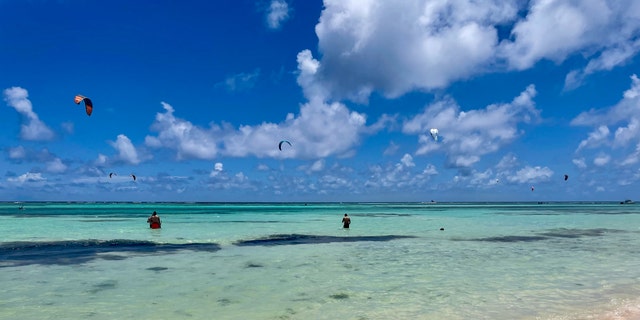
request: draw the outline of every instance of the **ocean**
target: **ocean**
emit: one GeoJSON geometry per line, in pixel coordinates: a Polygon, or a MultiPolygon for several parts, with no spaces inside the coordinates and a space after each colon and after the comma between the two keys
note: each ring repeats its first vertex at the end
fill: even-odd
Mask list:
{"type": "Polygon", "coordinates": [[[640,205],[609,203],[143,203],[0,202],[0,319],[471,319],[640,319],[640,205]],[[162,219],[162,229],[149,229],[146,219],[155,210],[162,219]],[[341,220],[346,212],[352,219],[351,227],[343,230],[341,220]]]}

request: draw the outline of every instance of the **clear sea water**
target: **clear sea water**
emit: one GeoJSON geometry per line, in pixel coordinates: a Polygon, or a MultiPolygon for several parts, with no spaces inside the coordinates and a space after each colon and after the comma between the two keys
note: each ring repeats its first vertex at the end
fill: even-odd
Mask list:
{"type": "Polygon", "coordinates": [[[0,203],[0,319],[640,319],[640,205],[612,203],[312,203],[307,204],[209,203],[0,203]],[[155,209],[163,220],[163,229],[150,230],[145,220],[155,209]],[[352,217],[351,229],[343,229],[340,221],[345,212],[352,217]]]}

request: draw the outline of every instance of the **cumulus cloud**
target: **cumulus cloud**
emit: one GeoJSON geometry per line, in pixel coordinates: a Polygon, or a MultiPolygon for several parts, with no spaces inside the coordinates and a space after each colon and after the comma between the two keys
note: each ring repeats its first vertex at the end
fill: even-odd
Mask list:
{"type": "Polygon", "coordinates": [[[286,21],[289,17],[289,13],[290,9],[286,1],[282,0],[272,0],[267,10],[266,20],[267,24],[270,29],[278,29],[281,27],[282,23],[286,21]]]}
{"type": "Polygon", "coordinates": [[[429,181],[431,176],[438,174],[437,170],[434,165],[429,164],[421,171],[416,172],[414,169],[416,166],[413,157],[408,154],[404,154],[397,163],[384,166],[380,165],[371,166],[368,171],[369,176],[364,185],[369,188],[383,188],[391,190],[399,190],[403,189],[407,190],[424,187],[429,181]]]}
{"type": "MultiPolygon", "coordinates": [[[[638,155],[637,147],[640,143],[640,79],[635,75],[631,76],[632,83],[630,88],[624,92],[622,99],[616,104],[610,107],[598,109],[592,109],[582,113],[577,116],[571,121],[571,125],[576,126],[585,126],[594,128],[586,138],[580,142],[576,150],[577,153],[586,152],[586,148],[593,150],[593,154],[594,164],[598,165],[604,163],[605,159],[598,155],[605,151],[611,151],[616,150],[621,153],[616,157],[624,159],[618,164],[627,165],[634,164],[638,155]]],[[[608,159],[605,163],[609,163],[608,159]]]]}
{"type": "Polygon", "coordinates": [[[12,147],[8,148],[8,157],[11,161],[16,163],[29,162],[33,162],[38,163],[54,161],[57,157],[45,148],[38,150],[29,149],[22,146],[12,147]]]}
{"type": "Polygon", "coordinates": [[[423,113],[417,115],[405,122],[402,129],[403,133],[419,135],[419,147],[415,154],[421,155],[436,152],[444,152],[447,156],[449,165],[458,168],[466,168],[478,162],[483,155],[497,151],[503,146],[511,142],[520,135],[518,128],[519,124],[531,122],[539,118],[539,112],[535,107],[533,100],[536,94],[535,86],[531,85],[509,103],[490,105],[483,109],[464,111],[449,97],[435,102],[426,108],[423,113]],[[436,142],[428,133],[430,128],[439,128],[440,139],[436,142]]]}
{"type": "Polygon", "coordinates": [[[174,108],[165,102],[161,102],[166,113],[157,113],[155,121],[151,127],[152,130],[158,132],[158,136],[147,136],[144,143],[148,146],[157,148],[162,147],[176,150],[179,159],[187,158],[206,159],[213,159],[218,153],[218,140],[222,130],[216,126],[206,129],[200,128],[185,120],[174,117],[174,108]]]}
{"type": "Polygon", "coordinates": [[[608,137],[610,133],[609,129],[604,125],[599,127],[590,133],[587,139],[581,141],[576,151],[589,147],[593,148],[601,145],[606,143],[608,137]]]}
{"type": "Polygon", "coordinates": [[[21,176],[7,178],[7,181],[13,183],[17,184],[34,183],[42,182],[46,180],[42,175],[41,173],[37,173],[27,172],[27,173],[20,175],[21,176]]]}
{"type": "Polygon", "coordinates": [[[325,103],[317,98],[301,106],[299,115],[288,114],[283,123],[264,123],[254,126],[244,125],[236,129],[226,125],[211,124],[209,128],[202,128],[188,121],[175,117],[173,107],[163,102],[165,113],[158,113],[151,129],[159,133],[155,136],[148,135],[144,140],[147,146],[157,148],[166,148],[175,150],[179,159],[191,158],[200,159],[213,159],[219,155],[238,157],[253,155],[259,157],[288,158],[294,157],[305,158],[319,158],[331,155],[345,155],[360,142],[362,135],[369,134],[372,130],[366,126],[366,118],[364,114],[350,111],[343,103],[325,103]],[[294,147],[281,151],[277,148],[277,144],[284,136],[292,143],[294,147]]]}
{"type": "Polygon", "coordinates": [[[248,177],[244,173],[240,172],[233,175],[230,175],[221,170],[217,171],[215,168],[211,173],[207,184],[209,188],[214,189],[221,189],[226,190],[235,188],[240,189],[246,189],[257,190],[256,186],[253,185],[248,177]]]}
{"type": "Polygon", "coordinates": [[[8,153],[9,159],[15,160],[19,160],[25,158],[27,154],[26,150],[23,146],[19,146],[14,148],[9,148],[8,153]]]}
{"type": "Polygon", "coordinates": [[[320,82],[336,97],[347,97],[358,100],[366,99],[372,91],[379,90],[389,97],[396,97],[412,89],[427,89],[443,87],[454,80],[465,78],[481,71],[482,66],[492,60],[499,39],[494,24],[502,23],[514,18],[518,10],[513,3],[502,1],[433,1],[415,0],[395,2],[387,1],[327,0],[316,30],[322,59],[316,80],[320,82]]]}
{"type": "Polygon", "coordinates": [[[548,181],[553,174],[553,172],[550,168],[537,166],[533,167],[527,166],[515,172],[515,174],[507,178],[509,182],[524,183],[530,183],[544,181],[548,181]]]}
{"type": "Polygon", "coordinates": [[[358,101],[366,100],[372,92],[378,91],[389,97],[396,97],[412,90],[429,90],[445,87],[452,82],[484,73],[509,70],[524,70],[532,67],[541,60],[550,60],[560,64],[569,57],[581,55],[586,65],[567,76],[568,87],[578,85],[586,75],[601,70],[609,70],[630,60],[640,49],[640,4],[633,0],[602,0],[586,1],[564,0],[549,1],[493,0],[482,1],[468,0],[422,0],[386,1],[326,0],[316,30],[319,54],[315,59],[307,49],[301,52],[298,59],[303,58],[316,70],[303,78],[309,89],[326,91],[325,96],[335,99],[348,98],[358,101]]]}
{"type": "Polygon", "coordinates": [[[585,158],[575,158],[577,159],[573,159],[572,161],[577,167],[581,169],[585,169],[587,167],[585,158]]]}
{"type": "Polygon", "coordinates": [[[46,163],[46,169],[48,172],[55,173],[62,173],[66,171],[68,166],[64,164],[60,158],[56,158],[46,163]]]}
{"type": "Polygon", "coordinates": [[[20,136],[23,140],[42,141],[46,141],[54,138],[54,133],[45,123],[40,120],[38,116],[33,110],[32,104],[28,97],[28,91],[20,87],[13,87],[4,90],[4,99],[10,107],[14,108],[19,113],[22,115],[22,120],[20,136]]]}
{"type": "Polygon", "coordinates": [[[115,142],[110,142],[111,146],[118,151],[117,158],[120,160],[130,164],[137,164],[141,162],[140,158],[136,149],[129,138],[123,134],[119,134],[115,142]]]}

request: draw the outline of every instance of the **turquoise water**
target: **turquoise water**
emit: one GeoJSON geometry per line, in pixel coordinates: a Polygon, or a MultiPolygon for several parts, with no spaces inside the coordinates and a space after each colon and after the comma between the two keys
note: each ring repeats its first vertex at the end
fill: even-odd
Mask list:
{"type": "Polygon", "coordinates": [[[640,206],[611,203],[460,203],[258,204],[155,203],[0,203],[0,319],[640,319],[640,206]],[[154,209],[163,218],[163,229],[149,230],[145,220],[154,209]],[[351,229],[344,230],[340,222],[345,212],[352,217],[351,229]]]}

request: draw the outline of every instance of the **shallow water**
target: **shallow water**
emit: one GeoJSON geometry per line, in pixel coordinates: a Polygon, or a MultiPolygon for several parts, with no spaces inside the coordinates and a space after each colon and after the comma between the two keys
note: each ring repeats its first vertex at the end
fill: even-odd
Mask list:
{"type": "Polygon", "coordinates": [[[514,203],[474,203],[256,204],[154,203],[25,203],[23,211],[14,203],[0,203],[0,279],[5,289],[0,292],[0,319],[320,319],[640,319],[640,206],[611,203],[556,203],[544,204],[514,203]],[[155,210],[162,216],[163,229],[151,231],[146,224],[146,217],[155,210]],[[342,229],[340,221],[345,212],[352,217],[351,229],[342,229]]]}

